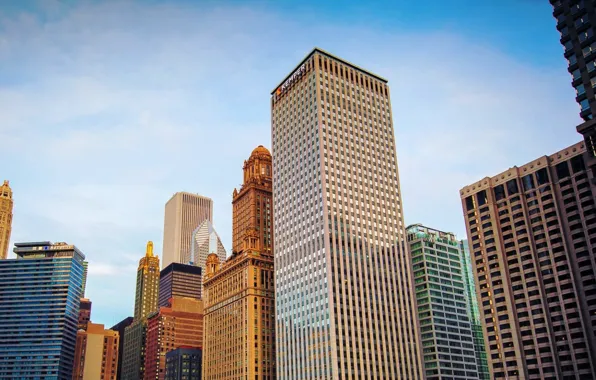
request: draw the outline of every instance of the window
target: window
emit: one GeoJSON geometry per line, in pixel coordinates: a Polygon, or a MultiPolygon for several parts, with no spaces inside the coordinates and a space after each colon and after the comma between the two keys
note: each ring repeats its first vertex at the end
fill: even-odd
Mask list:
{"type": "Polygon", "coordinates": [[[591,85],[592,87],[596,87],[596,78],[591,78],[591,85]]]}
{"type": "Polygon", "coordinates": [[[466,207],[468,211],[473,210],[475,207],[473,196],[470,196],[466,198],[466,207]]]}
{"type": "Polygon", "coordinates": [[[590,108],[589,101],[588,99],[583,99],[585,100],[580,101],[580,106],[582,111],[586,110],[590,108]]]}
{"type": "Polygon", "coordinates": [[[534,189],[534,184],[533,177],[530,173],[522,178],[522,184],[525,192],[529,190],[534,189]]]}
{"type": "Polygon", "coordinates": [[[582,156],[580,155],[574,157],[570,159],[571,165],[571,167],[574,174],[578,174],[577,173],[585,170],[585,164],[582,156]]]}
{"type": "Polygon", "coordinates": [[[568,59],[569,63],[570,66],[575,64],[577,63],[577,59],[575,55],[576,54],[572,54],[568,59]]]}
{"type": "Polygon", "coordinates": [[[577,79],[581,78],[581,74],[579,70],[580,69],[577,69],[572,72],[572,74],[573,80],[577,80],[577,79]]]}
{"type": "Polygon", "coordinates": [[[510,196],[519,192],[517,181],[516,179],[512,179],[506,183],[508,195],[510,196]]]}
{"type": "Polygon", "coordinates": [[[567,41],[566,43],[565,41],[564,48],[565,52],[566,52],[572,49],[573,47],[573,45],[571,41],[567,41]]]}
{"type": "Polygon", "coordinates": [[[487,195],[486,190],[483,190],[477,193],[477,197],[478,205],[481,206],[485,205],[487,201],[487,195]]]}
{"type": "Polygon", "coordinates": [[[591,72],[595,70],[596,69],[596,65],[594,61],[590,61],[589,63],[588,61],[586,65],[588,72],[591,72]]]}
{"type": "Polygon", "coordinates": [[[504,187],[503,185],[499,185],[494,188],[494,192],[495,200],[498,201],[505,198],[506,197],[504,187]]]}
{"type": "Polygon", "coordinates": [[[579,96],[585,93],[585,88],[583,84],[581,84],[577,86],[576,89],[577,96],[579,96]]]}
{"type": "Polygon", "coordinates": [[[585,41],[593,36],[593,32],[592,29],[589,29],[584,32],[578,34],[578,35],[580,42],[584,42],[585,41]]]}
{"type": "Polygon", "coordinates": [[[568,35],[568,27],[564,26],[566,27],[563,27],[560,31],[561,34],[563,38],[564,37],[568,35]]]}
{"type": "Polygon", "coordinates": [[[547,168],[542,168],[535,173],[538,186],[548,183],[548,173],[546,169],[547,168]]]}
{"type": "Polygon", "coordinates": [[[556,168],[557,176],[559,180],[560,180],[570,176],[569,168],[566,160],[565,162],[564,162],[557,164],[556,168]]]}

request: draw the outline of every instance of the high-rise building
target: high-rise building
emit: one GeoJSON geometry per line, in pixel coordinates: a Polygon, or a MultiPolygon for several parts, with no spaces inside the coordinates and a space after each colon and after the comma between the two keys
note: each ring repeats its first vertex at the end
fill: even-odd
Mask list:
{"type": "Polygon", "coordinates": [[[314,49],[281,83],[271,94],[272,126],[276,306],[277,312],[277,377],[285,379],[315,378],[320,379],[364,378],[407,379],[422,379],[419,333],[409,254],[406,245],[388,81],[320,49],[314,49]]]}
{"type": "Polygon", "coordinates": [[[124,341],[124,348],[122,368],[122,379],[129,380],[138,380],[143,378],[144,374],[145,352],[147,317],[158,309],[158,301],[160,266],[158,256],[153,254],[153,244],[150,240],[147,245],[145,256],[139,260],[137,275],[134,316],[134,320],[132,324],[125,328],[124,341]]]}
{"type": "Polygon", "coordinates": [[[218,256],[214,254],[209,255],[204,283],[205,317],[205,339],[203,353],[203,379],[207,380],[236,378],[241,379],[276,379],[275,360],[275,322],[273,256],[261,254],[259,246],[259,234],[254,230],[245,233],[245,242],[242,250],[234,254],[224,263],[220,263],[218,256]]]}
{"type": "Polygon", "coordinates": [[[190,347],[181,347],[166,353],[166,371],[165,380],[202,380],[202,351],[200,348],[190,347]]]}
{"type": "Polygon", "coordinates": [[[79,306],[78,323],[77,328],[80,330],[86,330],[87,326],[91,319],[91,314],[92,304],[91,300],[85,298],[81,298],[80,301],[79,306]]]}
{"type": "Polygon", "coordinates": [[[596,379],[596,260],[596,214],[594,178],[584,165],[588,155],[583,141],[551,155],[538,158],[520,167],[515,166],[493,177],[487,177],[460,190],[474,272],[481,318],[487,346],[487,353],[491,378],[542,379],[596,379]]]}
{"type": "Polygon", "coordinates": [[[238,252],[242,250],[245,231],[254,229],[258,232],[262,254],[272,255],[273,249],[273,236],[272,232],[273,224],[272,195],[272,158],[270,153],[264,146],[260,145],[253,150],[249,159],[244,162],[243,170],[244,174],[242,187],[238,190],[234,188],[233,197],[233,251],[238,252]]]}
{"type": "Polygon", "coordinates": [[[158,307],[163,307],[168,306],[170,298],[177,296],[201,299],[202,279],[202,269],[199,267],[177,263],[173,263],[164,268],[160,273],[158,307]]]}
{"type": "Polygon", "coordinates": [[[174,296],[170,301],[170,306],[160,307],[159,311],[148,317],[147,325],[145,367],[144,380],[164,380],[166,371],[166,353],[179,347],[186,346],[203,348],[203,301],[193,298],[174,296]]]}
{"type": "Polygon", "coordinates": [[[426,380],[453,379],[479,379],[474,348],[472,327],[469,319],[462,264],[462,253],[458,241],[453,233],[439,231],[419,224],[407,227],[407,237],[411,254],[422,341],[426,380]]]}
{"type": "Polygon", "coordinates": [[[0,188],[0,259],[7,259],[11,233],[12,223],[13,200],[12,195],[12,190],[9,185],[9,181],[5,180],[0,188]]]}
{"type": "Polygon", "coordinates": [[[84,260],[83,265],[84,271],[83,276],[82,295],[83,299],[85,296],[86,285],[88,273],[88,262],[84,260]]]}
{"type": "Polygon", "coordinates": [[[193,231],[206,220],[213,222],[213,203],[211,199],[197,194],[193,194],[185,192],[179,192],[174,194],[170,200],[166,203],[165,210],[164,227],[163,250],[163,266],[165,267],[174,262],[186,264],[192,261],[191,256],[191,249],[193,237],[193,231]]]}
{"type": "Polygon", "coordinates": [[[82,330],[78,330],[76,340],[75,359],[72,380],[116,380],[119,342],[120,338],[118,332],[111,330],[106,330],[102,324],[89,323],[86,331],[82,330]]]}
{"type": "Polygon", "coordinates": [[[207,257],[211,252],[217,254],[221,261],[225,261],[227,254],[219,236],[212,225],[211,221],[206,220],[197,228],[193,231],[192,236],[191,257],[191,261],[187,263],[201,268],[204,274],[207,257]]]}
{"type": "Polygon", "coordinates": [[[0,260],[0,379],[47,379],[70,380],[72,376],[77,329],[78,312],[80,299],[84,256],[75,246],[64,243],[35,242],[31,243],[16,243],[13,251],[16,255],[16,259],[0,260]]]}
{"type": "Polygon", "coordinates": [[[576,92],[576,100],[580,107],[580,116],[585,122],[577,126],[577,131],[582,134],[588,151],[587,162],[588,166],[596,173],[596,122],[593,118],[596,112],[596,3],[592,0],[550,0],[553,10],[553,15],[557,21],[556,27],[561,35],[560,41],[564,49],[564,56],[568,62],[568,70],[572,79],[572,85],[576,92]]]}
{"type": "Polygon", "coordinates": [[[478,376],[478,380],[490,380],[490,374],[486,354],[486,345],[482,328],[481,319],[479,311],[475,282],[473,271],[473,267],[467,240],[460,240],[459,247],[462,253],[461,257],[462,261],[462,270],[464,282],[466,302],[468,309],[468,316],[471,324],[478,376]]]}
{"type": "Polygon", "coordinates": [[[118,332],[120,338],[119,341],[118,350],[117,373],[116,380],[122,380],[122,375],[121,373],[122,369],[122,365],[124,346],[124,341],[125,329],[132,324],[134,318],[129,316],[110,328],[112,330],[118,332]]]}

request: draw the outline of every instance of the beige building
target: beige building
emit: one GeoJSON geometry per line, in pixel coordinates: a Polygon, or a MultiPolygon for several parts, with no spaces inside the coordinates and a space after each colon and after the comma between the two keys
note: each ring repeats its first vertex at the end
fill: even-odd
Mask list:
{"type": "Polygon", "coordinates": [[[0,188],[0,259],[7,259],[10,242],[11,230],[12,227],[13,207],[12,191],[9,185],[9,181],[5,180],[0,188]]]}
{"type": "Polygon", "coordinates": [[[89,323],[86,331],[80,329],[77,333],[73,374],[72,380],[115,380],[117,376],[119,337],[118,332],[111,330],[106,330],[102,324],[89,323]]]}
{"type": "Polygon", "coordinates": [[[592,171],[586,170],[586,162],[589,158],[583,141],[549,156],[544,156],[519,167],[513,167],[493,177],[487,177],[462,189],[460,193],[467,229],[468,241],[475,277],[477,293],[491,379],[596,379],[596,263],[594,259],[596,250],[596,188],[592,171]]]}
{"type": "Polygon", "coordinates": [[[205,324],[203,359],[203,380],[246,379],[267,379],[271,380],[276,378],[275,361],[275,319],[273,258],[260,252],[258,235],[255,230],[246,232],[243,248],[240,252],[234,254],[222,264],[216,254],[210,254],[207,263],[207,269],[204,282],[205,324]]]}
{"type": "Polygon", "coordinates": [[[406,241],[389,88],[385,79],[320,49],[314,49],[271,93],[275,262],[276,336],[278,379],[422,379],[421,350],[412,272],[406,241]]]}
{"type": "Polygon", "coordinates": [[[192,261],[191,253],[192,249],[193,232],[206,220],[213,222],[213,203],[211,199],[197,194],[193,194],[185,192],[178,192],[167,202],[165,208],[162,262],[164,268],[173,262],[187,264],[192,261]]]}

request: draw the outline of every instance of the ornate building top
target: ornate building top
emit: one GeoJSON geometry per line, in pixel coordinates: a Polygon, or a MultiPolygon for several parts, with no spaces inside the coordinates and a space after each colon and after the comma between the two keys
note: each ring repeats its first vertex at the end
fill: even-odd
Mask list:
{"type": "Polygon", "coordinates": [[[5,198],[12,199],[12,191],[9,185],[9,181],[4,179],[2,187],[1,185],[0,188],[0,198],[5,198]]]}

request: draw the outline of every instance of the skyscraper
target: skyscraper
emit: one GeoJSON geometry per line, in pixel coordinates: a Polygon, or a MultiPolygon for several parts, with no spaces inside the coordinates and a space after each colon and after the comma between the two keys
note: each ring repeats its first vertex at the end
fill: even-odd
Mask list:
{"type": "Polygon", "coordinates": [[[571,81],[576,93],[576,100],[580,107],[580,115],[585,122],[577,126],[577,131],[583,135],[589,155],[587,162],[588,166],[596,173],[596,120],[592,120],[596,112],[596,11],[596,3],[591,0],[549,0],[553,7],[553,15],[557,21],[557,28],[561,35],[560,41],[564,49],[564,56],[568,62],[568,70],[572,77],[571,81]]]}
{"type": "Polygon", "coordinates": [[[386,80],[322,50],[314,49],[271,93],[273,166],[276,321],[278,377],[285,379],[315,378],[320,379],[340,379],[349,378],[422,379],[420,345],[409,253],[406,246],[389,91],[386,80]]]}
{"type": "Polygon", "coordinates": [[[179,192],[174,194],[170,200],[166,203],[165,210],[164,227],[163,250],[163,266],[165,267],[174,262],[186,264],[192,261],[191,256],[191,248],[193,235],[193,231],[206,220],[213,222],[213,203],[211,199],[197,194],[193,194],[185,192],[179,192]]]}
{"type": "Polygon", "coordinates": [[[88,273],[88,262],[84,260],[83,265],[84,270],[83,275],[82,294],[83,299],[85,296],[86,285],[88,273]]]}
{"type": "Polygon", "coordinates": [[[460,193],[473,265],[483,330],[486,338],[489,367],[492,378],[543,379],[596,379],[596,264],[594,253],[596,249],[596,187],[592,173],[585,168],[585,161],[588,155],[583,141],[551,155],[538,158],[520,167],[513,167],[493,177],[488,177],[463,188],[460,193]]]}
{"type": "Polygon", "coordinates": [[[152,313],[157,311],[157,306],[159,290],[159,277],[160,271],[159,258],[153,252],[153,244],[150,240],[147,244],[146,253],[144,257],[140,259],[137,274],[134,316],[134,320],[132,324],[125,328],[124,341],[124,348],[121,378],[127,380],[138,380],[143,378],[144,374],[145,346],[146,340],[147,317],[152,313]]]}
{"type": "Polygon", "coordinates": [[[418,224],[407,227],[407,237],[412,258],[415,286],[420,324],[426,380],[453,379],[479,379],[474,346],[472,326],[469,318],[462,264],[462,254],[459,243],[454,234],[440,231],[418,224]]]}
{"type": "Polygon", "coordinates": [[[0,379],[48,379],[71,380],[74,360],[79,302],[81,294],[84,255],[74,246],[64,243],[35,242],[15,244],[16,259],[0,260],[0,379]]]}
{"type": "Polygon", "coordinates": [[[211,221],[206,220],[197,228],[193,231],[192,236],[191,257],[190,262],[184,263],[187,264],[191,263],[195,266],[200,267],[204,274],[207,257],[211,252],[217,254],[221,261],[225,261],[227,254],[219,236],[212,225],[211,221]]]}
{"type": "Polygon", "coordinates": [[[272,196],[272,160],[270,152],[264,146],[260,145],[253,150],[249,159],[244,162],[243,171],[243,183],[240,191],[234,189],[232,202],[233,206],[233,251],[239,252],[243,246],[245,231],[251,229],[258,231],[262,254],[272,255],[273,249],[273,237],[272,233],[273,223],[272,196]]]}
{"type": "Polygon", "coordinates": [[[111,330],[106,330],[102,324],[89,323],[86,331],[82,330],[78,330],[76,339],[75,360],[72,380],[116,380],[119,342],[120,338],[118,332],[111,330]]]}
{"type": "Polygon", "coordinates": [[[5,180],[0,188],[0,259],[8,259],[8,252],[10,241],[13,213],[12,215],[13,205],[12,190],[9,185],[9,181],[5,180]]]}
{"type": "Polygon", "coordinates": [[[202,286],[202,269],[198,267],[176,263],[172,263],[162,270],[160,274],[158,307],[163,307],[168,306],[170,298],[176,296],[193,298],[198,299],[202,298],[201,292],[202,286]]]}
{"type": "Polygon", "coordinates": [[[245,240],[242,250],[234,254],[223,263],[220,262],[218,256],[214,254],[209,255],[204,283],[205,317],[205,339],[203,353],[203,380],[228,379],[276,379],[275,360],[275,319],[273,257],[260,253],[259,234],[254,230],[247,230],[245,234],[245,240]]]}
{"type": "Polygon", "coordinates": [[[127,317],[110,328],[110,330],[117,331],[119,335],[120,339],[119,338],[118,352],[117,373],[116,380],[122,379],[122,366],[124,346],[124,341],[125,329],[133,323],[133,317],[127,317]]]}

